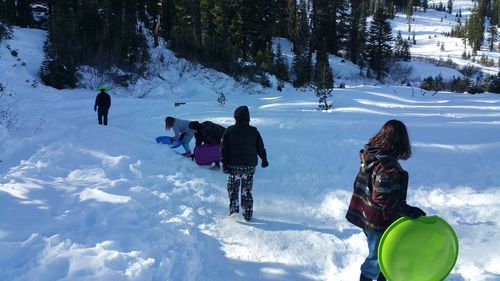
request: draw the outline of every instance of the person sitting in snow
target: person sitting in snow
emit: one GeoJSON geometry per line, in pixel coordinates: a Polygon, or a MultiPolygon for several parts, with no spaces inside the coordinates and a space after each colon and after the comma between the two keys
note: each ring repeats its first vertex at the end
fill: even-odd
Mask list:
{"type": "Polygon", "coordinates": [[[406,216],[414,219],[427,214],[419,208],[411,206],[406,203],[408,180],[408,174],[400,165],[398,160],[407,160],[411,155],[411,146],[406,127],[400,120],[390,120],[384,124],[378,133],[374,135],[359,153],[361,165],[354,183],[354,189],[346,217],[349,222],[363,229],[367,239],[369,253],[361,267],[360,281],[368,281],[372,280],[385,281],[385,277],[380,271],[378,260],[378,245],[383,232],[396,220],[402,216],[406,216]]]}
{"type": "Polygon", "coordinates": [[[174,135],[171,139],[171,143],[178,141],[178,140],[182,141],[182,145],[186,152],[181,155],[187,157],[192,157],[192,153],[190,147],[190,142],[193,137],[193,133],[188,127],[190,121],[176,118],[169,116],[165,120],[165,126],[166,130],[173,129],[174,135]]]}
{"type": "Polygon", "coordinates": [[[108,112],[111,105],[111,100],[110,96],[106,91],[104,88],[100,88],[100,92],[96,97],[94,107],[94,111],[97,111],[98,115],[98,124],[100,125],[105,124],[103,125],[107,126],[108,120],[108,112]]]}
{"type": "Polygon", "coordinates": [[[241,184],[241,206],[243,209],[243,216],[246,221],[251,220],[253,212],[253,199],[252,194],[253,182],[253,178],[258,160],[257,155],[262,159],[261,167],[265,168],[269,165],[266,150],[261,136],[257,128],[249,125],[250,119],[250,114],[247,106],[240,106],[234,111],[235,124],[227,128],[223,136],[221,146],[221,159],[223,166],[223,172],[228,174],[228,181],[227,186],[229,197],[229,215],[239,212],[239,199],[238,197],[241,184]]]}
{"type": "MultiPolygon", "coordinates": [[[[189,122],[188,128],[193,131],[196,142],[196,146],[204,144],[220,144],[223,135],[225,130],[226,129],[222,126],[209,121],[206,121],[201,123],[197,121],[189,122]]],[[[216,169],[220,169],[220,164],[217,160],[214,167],[216,169]]]]}

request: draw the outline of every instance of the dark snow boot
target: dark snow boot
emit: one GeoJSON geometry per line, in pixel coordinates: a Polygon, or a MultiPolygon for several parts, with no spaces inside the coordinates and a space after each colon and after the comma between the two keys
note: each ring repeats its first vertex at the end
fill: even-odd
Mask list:
{"type": "Polygon", "coordinates": [[[252,217],[253,213],[253,210],[251,209],[244,209],[243,216],[246,221],[250,221],[252,217]]]}
{"type": "Polygon", "coordinates": [[[239,213],[239,207],[237,206],[230,206],[229,215],[230,216],[236,213],[239,213]]]}
{"type": "Polygon", "coordinates": [[[379,273],[379,275],[377,279],[377,281],[386,281],[386,280],[385,276],[381,273],[379,273]]]}
{"type": "Polygon", "coordinates": [[[359,281],[371,281],[373,280],[363,275],[363,272],[362,274],[361,272],[359,281]]]}

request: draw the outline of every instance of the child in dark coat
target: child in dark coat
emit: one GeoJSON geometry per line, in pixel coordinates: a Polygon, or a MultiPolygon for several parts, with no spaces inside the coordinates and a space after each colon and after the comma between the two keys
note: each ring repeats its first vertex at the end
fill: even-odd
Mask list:
{"type": "Polygon", "coordinates": [[[105,89],[101,88],[99,93],[96,97],[94,107],[94,111],[97,111],[98,115],[98,124],[100,125],[105,124],[103,125],[107,126],[108,120],[108,112],[111,105],[111,101],[110,94],[106,93],[105,89]]]}
{"type": "Polygon", "coordinates": [[[246,221],[251,220],[253,212],[253,199],[252,194],[253,182],[253,178],[258,161],[257,156],[262,160],[261,166],[264,168],[269,165],[266,150],[261,136],[257,128],[249,125],[250,119],[249,110],[247,106],[239,106],[234,113],[234,117],[237,123],[227,128],[222,139],[221,152],[221,158],[224,173],[228,174],[228,182],[227,186],[229,197],[229,215],[235,213],[239,213],[239,193],[241,184],[241,205],[243,209],[243,216],[246,221]]]}

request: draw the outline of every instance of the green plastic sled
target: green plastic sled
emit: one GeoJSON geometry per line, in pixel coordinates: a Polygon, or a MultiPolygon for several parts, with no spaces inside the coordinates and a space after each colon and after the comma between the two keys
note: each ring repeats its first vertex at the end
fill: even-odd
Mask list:
{"type": "Polygon", "coordinates": [[[453,268],[457,260],[459,251],[458,238],[452,227],[443,219],[437,216],[424,216],[414,220],[406,217],[402,217],[389,226],[382,236],[379,244],[378,255],[379,264],[382,271],[388,281],[442,281],[447,277],[453,268]]]}
{"type": "Polygon", "coordinates": [[[96,88],[97,91],[99,91],[103,90],[108,91],[112,89],[109,87],[104,86],[96,88]]]}

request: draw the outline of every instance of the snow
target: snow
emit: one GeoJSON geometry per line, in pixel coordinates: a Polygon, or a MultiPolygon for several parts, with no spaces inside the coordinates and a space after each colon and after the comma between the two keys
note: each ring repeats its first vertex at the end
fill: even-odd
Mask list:
{"type": "MultiPolygon", "coordinates": [[[[190,63],[161,48],[153,49],[153,57],[163,55],[166,59],[155,71],[152,79],[142,79],[130,87],[111,89],[113,101],[107,127],[98,126],[93,106],[96,93],[93,89],[56,90],[42,85],[32,86],[43,58],[42,46],[46,35],[43,31],[15,28],[13,39],[0,43],[0,81],[5,87],[1,100],[14,113],[10,128],[0,127],[0,280],[223,280],[356,280],[367,250],[363,232],[344,219],[352,190],[352,184],[359,165],[358,150],[389,119],[399,119],[407,125],[414,150],[412,157],[401,164],[410,173],[409,204],[419,206],[430,215],[439,215],[450,223],[459,236],[460,252],[457,264],[447,280],[500,280],[500,237],[499,230],[500,194],[497,161],[500,144],[500,96],[493,94],[470,95],[441,92],[434,95],[416,88],[378,85],[359,76],[357,67],[332,56],[331,61],[336,76],[347,82],[345,89],[335,89],[332,99],[333,110],[317,111],[317,99],[310,89],[295,90],[287,84],[282,92],[233,80],[226,75],[190,63]],[[249,224],[237,215],[229,217],[225,175],[182,158],[164,145],[155,143],[155,136],[172,134],[164,129],[164,118],[168,115],[190,120],[210,120],[225,126],[233,124],[233,110],[242,103],[249,106],[253,125],[259,128],[268,152],[270,167],[257,169],[254,184],[254,218],[249,224]],[[223,107],[216,101],[219,93],[224,93],[228,101],[223,107]],[[11,56],[9,48],[18,50],[18,57],[11,56]],[[174,102],[187,102],[179,107],[174,102]]],[[[411,63],[413,80],[440,72],[446,78],[459,74],[454,70],[418,61],[411,63]]],[[[89,70],[86,87],[95,87],[96,81],[89,70]]],[[[282,41],[283,53],[291,46],[282,41]]],[[[429,42],[429,50],[421,49],[422,54],[432,54],[429,42]]]]}
{"type": "MultiPolygon", "coordinates": [[[[462,17],[459,19],[464,27],[467,18],[470,17],[475,1],[461,0],[454,0],[452,13],[450,14],[444,11],[436,11],[429,8],[426,13],[416,11],[414,13],[410,22],[411,26],[411,31],[408,30],[408,20],[406,14],[399,13],[392,23],[393,33],[394,37],[400,30],[403,39],[413,39],[413,32],[415,32],[416,45],[411,45],[411,52],[412,56],[423,59],[429,59],[446,61],[449,60],[461,67],[469,65],[480,68],[483,72],[494,75],[498,73],[498,60],[500,56],[499,50],[491,52],[488,49],[488,34],[485,32],[485,40],[481,50],[477,52],[476,61],[480,59],[483,54],[495,62],[495,66],[491,67],[486,67],[481,65],[477,62],[473,62],[462,58],[464,50],[468,53],[472,53],[472,49],[469,45],[465,46],[462,39],[448,36],[444,36],[458,25],[456,14],[461,8],[462,17]],[[444,50],[441,50],[441,44],[444,44],[444,50]]],[[[435,1],[428,1],[430,7],[433,3],[437,5],[441,2],[446,7],[447,1],[433,0],[435,1]]],[[[460,75],[453,75],[456,77],[462,76],[460,75]]],[[[428,73],[434,75],[436,73],[428,73]]]]}

